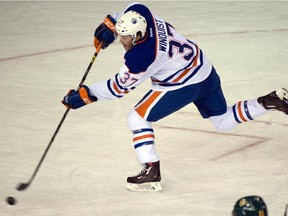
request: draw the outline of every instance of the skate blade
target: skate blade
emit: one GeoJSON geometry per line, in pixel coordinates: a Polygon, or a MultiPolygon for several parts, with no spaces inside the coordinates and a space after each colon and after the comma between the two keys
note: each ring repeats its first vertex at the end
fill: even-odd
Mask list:
{"type": "Polygon", "coordinates": [[[282,88],[276,91],[276,95],[281,99],[279,100],[286,101],[288,100],[288,90],[284,88],[282,88]]]}
{"type": "Polygon", "coordinates": [[[127,188],[128,190],[135,191],[145,191],[149,192],[162,191],[162,187],[160,183],[161,182],[152,182],[148,183],[136,184],[131,183],[127,183],[126,189],[127,188]]]}

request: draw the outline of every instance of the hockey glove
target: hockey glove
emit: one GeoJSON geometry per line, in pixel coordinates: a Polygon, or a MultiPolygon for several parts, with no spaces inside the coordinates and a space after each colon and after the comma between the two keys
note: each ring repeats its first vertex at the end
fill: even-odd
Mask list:
{"type": "Polygon", "coordinates": [[[98,100],[97,97],[91,95],[87,86],[83,85],[80,89],[76,91],[74,90],[70,90],[67,95],[63,98],[62,103],[68,108],[77,109],[88,104],[95,102],[98,100]]]}
{"type": "Polygon", "coordinates": [[[103,42],[102,46],[102,50],[103,49],[107,48],[110,44],[114,42],[115,38],[114,31],[115,33],[115,29],[114,29],[116,22],[114,18],[110,15],[107,15],[103,22],[99,25],[95,31],[94,36],[94,45],[96,49],[98,49],[97,48],[101,42],[103,42]]]}

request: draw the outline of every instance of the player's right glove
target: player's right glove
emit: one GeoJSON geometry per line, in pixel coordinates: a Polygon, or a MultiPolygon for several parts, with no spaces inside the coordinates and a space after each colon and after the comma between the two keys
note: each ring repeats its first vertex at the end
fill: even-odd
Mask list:
{"type": "Polygon", "coordinates": [[[83,85],[80,89],[76,91],[74,90],[70,90],[61,102],[68,108],[77,109],[88,104],[95,102],[98,100],[97,97],[91,95],[87,86],[83,85]]]}
{"type": "Polygon", "coordinates": [[[110,44],[114,42],[115,38],[114,31],[115,33],[115,26],[116,22],[114,18],[110,15],[107,15],[103,22],[96,28],[94,35],[94,45],[96,49],[98,49],[97,48],[101,42],[103,42],[102,46],[102,50],[103,49],[107,48],[110,44]]]}

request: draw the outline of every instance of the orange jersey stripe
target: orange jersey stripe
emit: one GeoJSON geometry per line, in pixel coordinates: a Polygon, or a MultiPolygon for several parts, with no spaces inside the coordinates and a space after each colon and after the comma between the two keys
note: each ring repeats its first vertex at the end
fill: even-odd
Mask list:
{"type": "Polygon", "coordinates": [[[198,60],[199,52],[198,46],[196,44],[196,48],[197,52],[196,50],[196,55],[194,60],[192,64],[192,67],[185,70],[184,71],[181,75],[174,80],[173,81],[173,82],[177,82],[182,78],[194,67],[198,64],[198,60]]]}
{"type": "Polygon", "coordinates": [[[114,83],[113,81],[113,87],[118,94],[122,93],[121,92],[116,85],[115,81],[114,83]]]}
{"type": "Polygon", "coordinates": [[[156,91],[152,93],[149,97],[150,98],[147,98],[145,102],[144,102],[139,106],[135,109],[138,114],[143,118],[144,118],[145,114],[149,107],[162,92],[158,91],[156,91]]]}
{"type": "Polygon", "coordinates": [[[193,63],[192,67],[195,67],[198,63],[199,49],[197,45],[196,46],[196,55],[194,60],[193,63]]]}
{"type": "Polygon", "coordinates": [[[192,68],[189,68],[187,69],[178,77],[174,80],[173,81],[173,82],[177,82],[189,72],[192,68]]]}

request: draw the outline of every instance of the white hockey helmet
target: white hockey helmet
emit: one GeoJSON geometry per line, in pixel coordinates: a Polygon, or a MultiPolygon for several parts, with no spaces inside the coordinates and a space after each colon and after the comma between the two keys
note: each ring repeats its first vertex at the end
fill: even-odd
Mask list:
{"type": "Polygon", "coordinates": [[[145,18],[141,15],[135,11],[131,10],[121,16],[117,22],[115,26],[116,28],[117,34],[121,36],[125,36],[129,35],[132,36],[133,40],[133,45],[137,36],[137,33],[141,32],[141,38],[144,37],[145,33],[146,33],[147,23],[145,18]]]}

